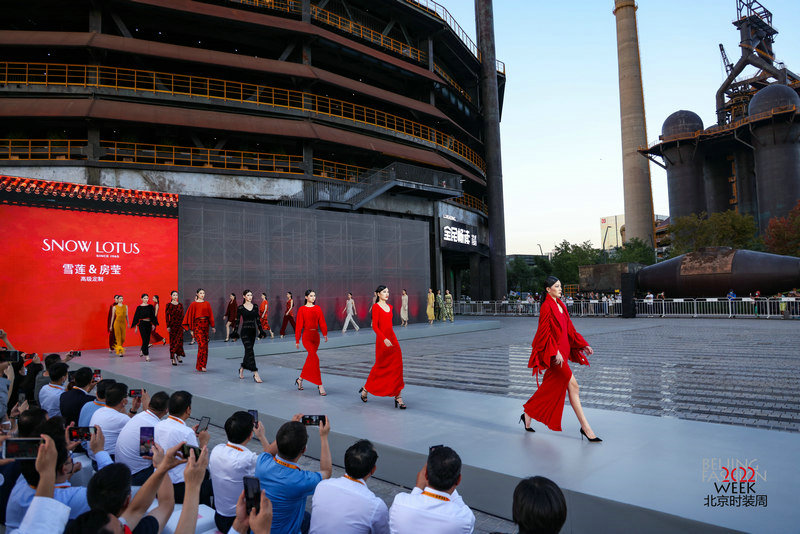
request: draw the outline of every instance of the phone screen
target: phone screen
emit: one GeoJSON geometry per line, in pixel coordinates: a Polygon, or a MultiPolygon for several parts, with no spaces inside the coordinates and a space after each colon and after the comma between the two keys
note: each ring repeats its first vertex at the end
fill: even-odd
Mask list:
{"type": "Polygon", "coordinates": [[[0,362],[12,362],[12,363],[20,361],[20,355],[21,355],[20,351],[10,350],[4,350],[0,352],[0,362]]]}
{"type": "Polygon", "coordinates": [[[142,389],[130,389],[129,393],[129,397],[134,398],[138,398],[142,397],[142,389]]]}
{"type": "Polygon", "coordinates": [[[202,451],[199,447],[192,446],[185,443],[181,448],[181,454],[185,459],[189,459],[192,449],[194,452],[195,459],[199,459],[200,455],[202,451]]]}
{"type": "Polygon", "coordinates": [[[255,424],[256,422],[257,424],[259,420],[258,411],[259,410],[248,410],[248,414],[249,413],[253,416],[255,424]]]}
{"type": "Polygon", "coordinates": [[[69,431],[69,437],[70,441],[90,441],[92,435],[95,431],[95,427],[72,427],[68,429],[69,431]]]}
{"type": "Polygon", "coordinates": [[[154,427],[140,427],[139,448],[140,452],[140,456],[145,457],[152,457],[152,449],[154,441],[154,427]]]}
{"type": "Polygon", "coordinates": [[[42,441],[40,438],[21,438],[17,439],[9,439],[3,442],[3,457],[9,459],[36,459],[38,452],[38,448],[42,441]]]}
{"type": "Polygon", "coordinates": [[[26,395],[24,392],[20,392],[18,395],[18,404],[20,404],[20,405],[26,401],[26,395]]]}
{"type": "Polygon", "coordinates": [[[260,511],[260,493],[261,491],[259,479],[255,477],[245,476],[243,479],[246,503],[246,510],[248,514],[254,507],[257,513],[260,511]]]}
{"type": "Polygon", "coordinates": [[[198,425],[197,433],[203,432],[203,431],[207,430],[208,426],[210,422],[210,417],[205,416],[200,419],[200,421],[198,425]]]}
{"type": "Polygon", "coordinates": [[[101,370],[99,369],[94,369],[93,373],[93,381],[98,382],[102,379],[101,372],[101,370]]]}
{"type": "Polygon", "coordinates": [[[325,415],[304,415],[301,420],[302,424],[309,426],[319,426],[320,421],[324,426],[326,419],[325,415]]]}

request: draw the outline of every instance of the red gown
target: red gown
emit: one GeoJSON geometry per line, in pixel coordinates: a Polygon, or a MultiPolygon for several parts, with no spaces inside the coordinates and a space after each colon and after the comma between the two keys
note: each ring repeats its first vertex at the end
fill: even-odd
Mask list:
{"type": "Polygon", "coordinates": [[[375,347],[376,359],[365,384],[365,388],[368,393],[377,396],[399,396],[404,387],[402,353],[392,325],[393,309],[389,304],[389,312],[384,311],[376,302],[371,309],[372,327],[376,334],[376,343],[375,347]],[[387,339],[393,344],[388,348],[383,340],[387,339]]]}
{"type": "Polygon", "coordinates": [[[321,308],[317,305],[310,307],[303,305],[298,309],[295,333],[296,343],[299,343],[302,337],[303,346],[308,352],[300,377],[301,379],[306,380],[318,386],[322,384],[321,375],[317,350],[320,344],[320,329],[323,336],[327,336],[327,328],[321,308]]]}
{"type": "Polygon", "coordinates": [[[552,430],[560,431],[566,391],[572,375],[568,360],[584,365],[590,365],[582,350],[589,345],[584,338],[575,330],[564,303],[548,296],[542,304],[540,311],[538,327],[532,345],[532,351],[528,366],[536,377],[544,369],[544,378],[534,394],[524,406],[525,413],[532,418],[543,423],[552,430]],[[560,352],[564,360],[560,366],[555,363],[556,352],[560,352]],[[564,313],[559,313],[557,307],[561,308],[564,313]]]}
{"type": "MultiPolygon", "coordinates": [[[[156,329],[158,325],[154,322],[151,334],[151,339],[153,343],[163,343],[165,338],[158,333],[156,329]]],[[[158,314],[160,310],[159,302],[154,305],[156,318],[158,321],[158,314]]]]}
{"type": "Polygon", "coordinates": [[[266,331],[271,330],[269,326],[268,317],[268,300],[264,299],[266,300],[262,300],[259,306],[259,316],[261,325],[263,330],[266,331]]]}
{"type": "Polygon", "coordinates": [[[170,355],[185,356],[183,345],[183,329],[182,325],[183,315],[183,305],[179,303],[175,305],[170,302],[166,304],[165,311],[166,325],[169,329],[170,351],[170,355]]]}
{"type": "Polygon", "coordinates": [[[200,370],[207,367],[209,332],[209,327],[215,327],[213,313],[211,306],[207,301],[199,302],[195,301],[190,304],[183,321],[182,326],[187,330],[193,331],[195,340],[197,341],[198,347],[196,369],[200,370]]]}

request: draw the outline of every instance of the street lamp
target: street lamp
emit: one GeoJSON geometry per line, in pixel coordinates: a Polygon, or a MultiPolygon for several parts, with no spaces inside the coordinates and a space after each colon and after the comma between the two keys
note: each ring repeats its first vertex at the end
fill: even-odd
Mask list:
{"type": "Polygon", "coordinates": [[[541,245],[539,244],[537,244],[540,250],[540,255],[543,256],[544,256],[541,245]]]}

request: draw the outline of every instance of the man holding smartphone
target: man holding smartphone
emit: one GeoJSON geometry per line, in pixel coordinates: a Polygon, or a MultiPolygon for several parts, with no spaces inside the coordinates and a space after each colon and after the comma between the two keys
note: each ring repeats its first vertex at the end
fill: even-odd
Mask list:
{"type": "Polygon", "coordinates": [[[96,399],[90,393],[96,385],[92,369],[88,367],[82,367],[75,372],[75,377],[74,386],[69,390],[64,392],[59,399],[61,413],[65,420],[67,425],[73,423],[77,426],[81,410],[83,405],[96,399]]]}
{"type": "Polygon", "coordinates": [[[132,486],[141,486],[154,471],[152,456],[142,456],[140,449],[140,438],[143,428],[154,428],[167,413],[167,408],[169,397],[165,392],[161,391],[156,393],[151,397],[146,405],[143,404],[144,410],[131,418],[128,421],[120,432],[116,442],[115,461],[127,465],[132,473],[132,486]]]}
{"type": "Polygon", "coordinates": [[[144,400],[145,405],[149,404],[149,398],[145,391],[142,397],[133,398],[131,410],[127,410],[128,387],[125,383],[117,382],[109,387],[106,392],[106,406],[99,408],[92,417],[89,426],[98,426],[102,429],[106,439],[105,450],[113,456],[116,452],[116,444],[119,434],[132,417],[136,415],[140,406],[144,400]]]}

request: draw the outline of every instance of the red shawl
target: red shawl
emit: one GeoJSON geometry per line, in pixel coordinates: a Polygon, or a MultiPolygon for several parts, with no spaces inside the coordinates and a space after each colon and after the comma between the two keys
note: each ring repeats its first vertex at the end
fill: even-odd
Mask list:
{"type": "Polygon", "coordinates": [[[589,366],[588,360],[582,350],[589,345],[586,341],[574,328],[565,305],[562,301],[549,297],[541,304],[538,327],[532,345],[532,352],[527,366],[532,369],[532,374],[537,377],[538,385],[538,374],[548,369],[552,360],[558,351],[570,361],[589,366]],[[562,322],[566,323],[566,335],[562,329],[562,322]],[[563,310],[563,319],[560,315],[557,306],[563,310]]]}

